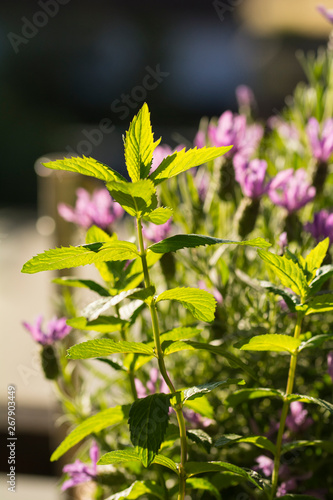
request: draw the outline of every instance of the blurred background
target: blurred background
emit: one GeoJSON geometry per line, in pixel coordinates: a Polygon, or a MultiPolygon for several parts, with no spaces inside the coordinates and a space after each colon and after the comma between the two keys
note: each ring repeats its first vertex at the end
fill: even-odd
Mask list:
{"type": "MultiPolygon", "coordinates": [[[[16,384],[18,413],[17,422],[17,500],[51,500],[65,497],[56,489],[59,466],[49,463],[49,456],[59,438],[54,426],[57,410],[51,385],[44,381],[40,372],[37,348],[21,325],[22,320],[32,322],[39,313],[50,319],[54,305],[51,298],[50,275],[20,275],[21,265],[33,255],[60,242],[55,222],[57,201],[74,201],[75,183],[56,185],[56,181],[46,178],[39,158],[81,154],[93,157],[120,171],[124,171],[122,135],[144,101],[148,101],[156,138],[162,135],[163,141],[173,147],[180,143],[191,146],[202,116],[218,116],[227,109],[236,110],[235,88],[241,84],[249,85],[256,95],[258,116],[264,120],[282,108],[286,98],[304,75],[295,55],[297,51],[314,51],[326,42],[331,27],[316,10],[317,1],[308,0],[214,0],[171,0],[167,2],[123,0],[119,2],[75,0],[47,0],[31,1],[3,0],[0,4],[0,89],[1,101],[0,134],[1,139],[0,200],[0,306],[2,333],[1,340],[1,438],[6,439],[7,384],[16,384]]],[[[7,499],[7,452],[1,452],[1,498],[7,499]]],[[[333,2],[326,0],[325,6],[333,9],[333,2]]]]}

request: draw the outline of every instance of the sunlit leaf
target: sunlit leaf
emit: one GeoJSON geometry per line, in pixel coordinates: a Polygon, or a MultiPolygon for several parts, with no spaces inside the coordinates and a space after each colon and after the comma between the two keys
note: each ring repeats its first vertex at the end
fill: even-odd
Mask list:
{"type": "Polygon", "coordinates": [[[214,314],[216,306],[216,300],[211,294],[201,289],[182,287],[184,288],[176,288],[162,292],[156,299],[156,303],[165,300],[174,300],[180,303],[192,313],[194,317],[202,321],[210,322],[214,320],[214,314]]]}

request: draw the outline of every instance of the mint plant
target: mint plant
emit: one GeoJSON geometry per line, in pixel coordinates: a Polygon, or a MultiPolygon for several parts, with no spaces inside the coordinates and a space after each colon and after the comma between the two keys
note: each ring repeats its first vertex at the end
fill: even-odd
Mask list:
{"type": "MultiPolygon", "coordinates": [[[[105,409],[86,419],[69,434],[52,455],[52,460],[57,460],[69,449],[92,433],[107,453],[99,459],[98,464],[124,465],[138,462],[147,468],[155,464],[165,467],[178,476],[178,484],[168,497],[178,493],[178,500],[184,500],[186,488],[207,489],[219,498],[219,493],[209,481],[193,477],[206,472],[228,471],[262,489],[260,475],[224,461],[188,461],[188,437],[205,446],[207,435],[187,428],[184,416],[185,408],[191,408],[196,412],[200,407],[200,399],[215,389],[245,383],[241,378],[229,378],[178,389],[167,369],[165,357],[184,350],[207,351],[225,358],[245,370],[247,366],[233,354],[214,344],[188,340],[200,332],[197,327],[175,325],[166,332],[161,332],[162,305],[165,301],[180,304],[199,322],[213,322],[217,302],[211,293],[191,286],[178,286],[162,291],[160,282],[154,283],[151,276],[152,267],[165,255],[185,249],[228,244],[266,248],[271,245],[261,238],[244,241],[230,240],[197,234],[177,234],[146,247],[143,236],[142,221],[158,225],[166,223],[174,213],[170,207],[158,205],[158,186],[191,168],[213,160],[228,152],[231,146],[197,148],[177,151],[166,157],[155,170],[151,171],[153,153],[160,141],[154,141],[148,108],[145,103],[131,123],[124,139],[125,157],[129,181],[107,166],[91,158],[72,158],[45,163],[48,168],[76,172],[103,180],[110,194],[136,222],[137,242],[119,240],[115,233],[110,235],[95,226],[88,228],[86,244],[52,249],[34,257],[23,266],[23,272],[28,273],[72,268],[94,263],[106,284],[102,286],[92,280],[61,278],[55,282],[67,286],[84,286],[96,292],[102,297],[86,307],[81,316],[72,318],[67,324],[75,328],[100,332],[103,336],[71,346],[66,357],[75,360],[98,359],[117,370],[127,372],[134,402],[105,409]],[[152,360],[156,361],[160,374],[169,390],[167,394],[157,392],[139,399],[134,379],[143,365],[152,360]],[[123,446],[119,449],[109,451],[104,437],[104,429],[128,420],[131,445],[123,446]],[[173,445],[178,435],[180,445],[180,463],[163,452],[173,445]],[[144,327],[139,341],[130,340],[129,333],[133,325],[141,323],[144,327]],[[178,429],[170,423],[170,407],[175,412],[178,429]],[[114,354],[124,354],[122,364],[109,357],[114,354]],[[108,334],[119,330],[121,340],[110,338],[108,334]],[[114,314],[108,317],[102,313],[114,307],[114,314]],[[145,317],[145,310],[149,310],[150,326],[145,317]]],[[[146,493],[159,498],[165,498],[165,490],[156,482],[144,479],[135,482],[123,492],[110,496],[109,500],[119,498],[137,498],[146,493]]],[[[112,484],[112,477],[103,480],[112,484]]]]}

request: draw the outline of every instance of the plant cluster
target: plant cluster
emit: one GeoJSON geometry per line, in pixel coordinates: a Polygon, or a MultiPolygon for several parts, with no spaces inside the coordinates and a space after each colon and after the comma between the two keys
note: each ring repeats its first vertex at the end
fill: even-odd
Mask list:
{"type": "Polygon", "coordinates": [[[218,120],[203,119],[191,150],[178,145],[174,150],[154,140],[147,103],[133,119],[123,141],[128,179],[93,158],[75,157],[46,163],[47,168],[76,172],[103,181],[106,185],[91,196],[80,188],[76,207],[59,206],[62,216],[86,229],[85,244],[49,250],[32,258],[22,267],[25,273],[59,270],[94,264],[100,278],[60,277],[52,280],[63,288],[63,310],[68,320],[54,318],[43,332],[41,317],[34,325],[24,324],[41,347],[42,363],[46,377],[54,381],[65,413],[73,428],[51,457],[55,461],[80,442],[79,459],[63,468],[68,477],[61,488],[65,489],[93,480],[95,487],[92,498],[113,500],[143,498],[182,499],[329,499],[333,495],[331,426],[333,365],[332,330],[333,296],[328,286],[333,273],[329,243],[333,236],[332,191],[333,179],[330,167],[333,151],[333,72],[332,53],[329,47],[302,59],[309,83],[299,83],[281,116],[271,117],[265,127],[253,118],[254,97],[247,87],[238,88],[239,113],[224,112],[218,120]],[[68,290],[81,287],[100,296],[82,309],[68,290]],[[116,228],[128,234],[127,239],[118,239],[116,228]],[[92,465],[87,464],[88,446],[92,465]]]}

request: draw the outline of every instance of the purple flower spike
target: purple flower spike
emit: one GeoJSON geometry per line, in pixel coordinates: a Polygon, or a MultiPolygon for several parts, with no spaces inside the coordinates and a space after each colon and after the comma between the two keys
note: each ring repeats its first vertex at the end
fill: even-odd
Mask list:
{"type": "Polygon", "coordinates": [[[219,118],[217,126],[210,125],[208,129],[208,135],[212,145],[216,147],[234,145],[230,152],[228,152],[226,156],[233,157],[236,153],[240,153],[244,157],[249,158],[256,149],[263,135],[263,128],[259,125],[255,124],[251,125],[246,125],[246,117],[243,115],[235,115],[230,111],[226,111],[219,118]]]}
{"type": "Polygon", "coordinates": [[[83,188],[79,188],[77,191],[77,200],[74,208],[61,202],[58,206],[58,213],[67,221],[75,223],[82,227],[87,229],[93,225],[100,227],[101,229],[105,229],[117,219],[123,215],[124,211],[122,207],[111,199],[109,192],[105,188],[97,190],[90,196],[89,192],[83,188]]]}
{"type": "Polygon", "coordinates": [[[308,413],[307,410],[303,409],[303,404],[297,401],[291,403],[290,408],[290,412],[286,419],[286,425],[289,429],[291,431],[295,433],[304,431],[313,424],[312,418],[308,417],[308,413]]]}
{"type": "Polygon", "coordinates": [[[327,359],[328,373],[332,380],[333,383],[333,351],[330,351],[328,354],[327,359]]]}
{"type": "Polygon", "coordinates": [[[172,224],[171,219],[170,219],[165,223],[160,225],[156,225],[152,223],[150,223],[147,225],[143,225],[142,229],[144,237],[154,243],[156,243],[166,238],[170,233],[172,224]]]}
{"type": "Polygon", "coordinates": [[[194,139],[194,146],[198,148],[198,149],[203,148],[206,144],[206,139],[204,131],[200,130],[199,130],[196,135],[194,139]]]}
{"type": "Polygon", "coordinates": [[[51,319],[48,323],[46,327],[46,332],[43,332],[42,329],[43,316],[39,315],[36,320],[34,324],[30,324],[26,322],[23,322],[23,326],[30,332],[34,340],[44,346],[47,345],[52,345],[56,341],[60,340],[70,333],[72,329],[70,326],[66,325],[66,317],[59,318],[55,317],[51,319]]]}
{"type": "Polygon", "coordinates": [[[265,160],[254,159],[248,163],[241,155],[237,155],[234,159],[235,177],[242,189],[244,195],[252,199],[260,198],[268,189],[268,184],[265,184],[265,177],[267,168],[267,164],[265,160]]]}
{"type": "Polygon", "coordinates": [[[329,22],[333,24],[333,9],[328,9],[324,6],[323,5],[319,5],[318,4],[317,9],[329,22]]]}
{"type": "Polygon", "coordinates": [[[312,223],[308,223],[304,226],[306,231],[310,232],[311,234],[316,240],[318,242],[327,237],[329,237],[331,242],[333,241],[333,213],[331,213],[326,210],[322,210],[314,214],[314,218],[312,223]]]}
{"type": "Polygon", "coordinates": [[[64,482],[62,486],[62,491],[75,486],[84,482],[96,480],[97,476],[97,463],[99,456],[99,451],[96,443],[93,441],[90,451],[90,458],[93,464],[90,466],[84,463],[77,459],[73,464],[68,464],[63,467],[63,472],[68,474],[70,477],[70,479],[64,482]]]}
{"type": "Polygon", "coordinates": [[[324,122],[322,126],[322,130],[320,130],[320,126],[318,121],[313,117],[309,119],[306,130],[312,151],[315,158],[319,161],[325,163],[329,160],[333,152],[333,119],[328,119],[324,122]]]}
{"type": "Polygon", "coordinates": [[[304,169],[299,169],[295,171],[292,169],[288,169],[278,173],[275,178],[271,181],[268,193],[271,200],[276,205],[284,207],[289,213],[294,212],[305,206],[308,202],[312,201],[316,193],[316,189],[312,186],[310,186],[306,179],[306,173],[304,169]]]}
{"type": "Polygon", "coordinates": [[[270,477],[273,471],[274,467],[274,461],[270,458],[264,455],[261,455],[256,458],[256,463],[257,461],[258,465],[254,467],[254,470],[258,470],[262,472],[266,477],[270,477]]]}
{"type": "Polygon", "coordinates": [[[245,85],[239,85],[236,89],[236,97],[239,107],[250,107],[255,104],[255,98],[253,92],[251,88],[245,85]]]}

